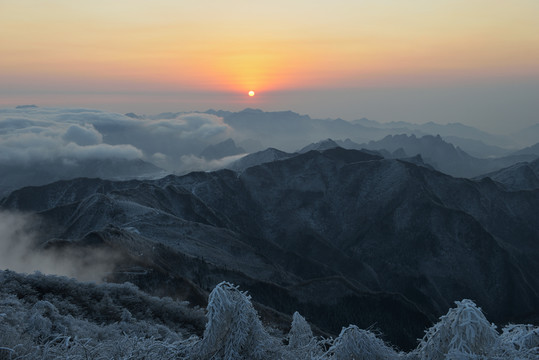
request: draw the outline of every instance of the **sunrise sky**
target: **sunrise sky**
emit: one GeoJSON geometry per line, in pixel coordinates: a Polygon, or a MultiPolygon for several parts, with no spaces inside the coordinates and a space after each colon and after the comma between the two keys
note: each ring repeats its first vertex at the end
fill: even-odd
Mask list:
{"type": "Polygon", "coordinates": [[[539,123],[539,0],[408,0],[308,0],[283,1],[211,0],[184,1],[174,0],[100,0],[84,1],[62,0],[0,0],[0,108],[30,103],[45,106],[83,106],[122,112],[154,113],[159,112],[215,109],[234,110],[252,107],[268,110],[291,110],[317,117],[342,117],[350,120],[364,116],[379,121],[447,122],[457,121],[504,131],[515,118],[523,126],[539,123]],[[257,93],[252,98],[247,95],[250,89],[257,93]]]}

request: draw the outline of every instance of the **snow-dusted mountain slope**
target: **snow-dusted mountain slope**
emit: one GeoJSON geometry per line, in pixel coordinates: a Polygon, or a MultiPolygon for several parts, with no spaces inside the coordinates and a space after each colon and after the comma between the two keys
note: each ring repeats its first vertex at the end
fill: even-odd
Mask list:
{"type": "Polygon", "coordinates": [[[319,142],[310,144],[297,151],[297,153],[301,153],[302,154],[311,151],[311,150],[322,151],[338,147],[340,146],[334,141],[332,139],[328,138],[319,142]]]}
{"type": "Polygon", "coordinates": [[[539,273],[539,191],[511,192],[489,179],[478,181],[458,179],[410,162],[390,159],[359,151],[335,148],[323,151],[313,151],[247,168],[241,173],[228,170],[194,173],[151,181],[112,182],[95,179],[80,179],[15,191],[1,203],[3,209],[37,212],[41,220],[41,240],[48,249],[103,247],[121,254],[117,269],[111,276],[119,281],[129,280],[150,291],[174,292],[176,282],[181,282],[185,292],[192,293],[198,288],[208,290],[223,280],[233,281],[251,293],[254,300],[285,313],[299,311],[324,331],[337,334],[342,326],[354,323],[364,328],[376,323],[391,342],[403,348],[412,348],[424,329],[457,300],[471,298],[488,313],[491,320],[497,322],[537,322],[539,318],[539,280],[533,274],[539,273]],[[133,267],[147,271],[123,271],[133,267]]]}
{"type": "Polygon", "coordinates": [[[479,179],[488,177],[504,185],[507,189],[516,191],[519,190],[532,190],[539,189],[539,158],[533,161],[518,163],[509,167],[487,174],[480,176],[479,179]]]}
{"type": "Polygon", "coordinates": [[[237,160],[231,164],[226,167],[230,169],[241,171],[249,167],[265,163],[279,160],[288,158],[293,156],[296,154],[287,153],[274,148],[268,148],[268,149],[249,154],[237,160]]]}

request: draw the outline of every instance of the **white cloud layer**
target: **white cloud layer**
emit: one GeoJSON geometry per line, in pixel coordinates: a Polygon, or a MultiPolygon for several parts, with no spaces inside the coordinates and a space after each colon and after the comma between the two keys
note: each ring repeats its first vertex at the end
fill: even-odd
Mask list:
{"type": "Polygon", "coordinates": [[[222,118],[209,114],[195,113],[191,114],[183,114],[173,119],[160,119],[151,121],[146,123],[145,126],[150,132],[160,135],[175,134],[177,138],[181,139],[196,138],[202,139],[206,138],[210,138],[214,136],[228,133],[230,129],[223,121],[222,118]]]}
{"type": "Polygon", "coordinates": [[[209,171],[214,170],[221,169],[229,165],[233,162],[247,155],[248,154],[240,154],[238,155],[229,156],[219,159],[207,160],[202,157],[200,157],[193,155],[185,155],[181,157],[183,168],[190,169],[190,171],[209,171]]]}
{"type": "Polygon", "coordinates": [[[198,155],[203,148],[210,144],[221,141],[232,135],[232,129],[219,117],[208,114],[167,114],[166,118],[136,118],[114,113],[89,109],[43,108],[30,107],[0,109],[0,165],[24,164],[28,165],[37,162],[60,159],[70,161],[111,158],[135,159],[139,158],[150,162],[155,161],[157,165],[172,170],[185,170],[182,155],[198,155]]]}
{"type": "Polygon", "coordinates": [[[91,124],[86,125],[71,125],[62,137],[65,141],[74,143],[80,146],[84,146],[95,145],[102,143],[103,139],[102,134],[97,131],[91,124]]]}

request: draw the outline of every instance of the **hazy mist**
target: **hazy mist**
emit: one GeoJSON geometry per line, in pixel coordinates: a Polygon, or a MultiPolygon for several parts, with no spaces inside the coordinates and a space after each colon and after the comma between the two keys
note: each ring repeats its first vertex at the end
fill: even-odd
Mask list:
{"type": "Polygon", "coordinates": [[[121,255],[109,250],[73,248],[65,249],[42,249],[42,239],[36,229],[39,220],[35,215],[4,211],[0,211],[0,269],[7,269],[24,273],[32,273],[37,271],[46,274],[54,274],[77,278],[82,281],[94,281],[99,282],[113,270],[121,255]]]}
{"type": "MultiPolygon", "coordinates": [[[[235,113],[226,111],[208,111],[204,113],[162,113],[155,115],[122,114],[82,108],[56,108],[20,107],[0,109],[0,166],[30,168],[37,164],[42,167],[49,162],[57,162],[50,167],[52,173],[59,162],[65,167],[76,166],[83,161],[114,159],[132,160],[139,159],[153,164],[169,172],[183,173],[195,170],[214,170],[229,164],[246,154],[234,150],[211,159],[203,157],[204,149],[232,138],[238,146],[250,153],[272,147],[291,152],[295,151],[313,142],[328,138],[343,140],[348,138],[357,143],[366,143],[373,140],[379,140],[388,135],[403,134],[447,136],[460,145],[470,144],[469,149],[489,146],[493,153],[502,153],[533,145],[539,137],[539,128],[519,128],[513,125],[512,132],[502,135],[490,133],[484,129],[471,127],[454,121],[443,124],[436,122],[425,123],[396,121],[410,119],[410,112],[403,112],[406,116],[393,118],[394,122],[386,123],[365,119],[349,121],[340,120],[322,120],[289,111],[269,112],[249,109],[235,113]]],[[[402,102],[412,101],[413,95],[409,94],[402,102]]],[[[445,113],[446,120],[451,120],[450,115],[445,113]]]]}

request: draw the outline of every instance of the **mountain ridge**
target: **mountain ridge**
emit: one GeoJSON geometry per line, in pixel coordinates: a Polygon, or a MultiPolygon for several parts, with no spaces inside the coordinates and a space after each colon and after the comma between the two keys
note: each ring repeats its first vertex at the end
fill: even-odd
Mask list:
{"type": "MultiPolygon", "coordinates": [[[[182,176],[171,175],[157,180],[108,181],[96,179],[80,179],[14,191],[0,203],[3,209],[37,212],[43,219],[42,233],[49,239],[67,239],[73,244],[85,244],[88,234],[99,230],[102,238],[119,239],[110,243],[125,252],[143,254],[130,260],[170,268],[173,276],[183,277],[207,290],[224,278],[235,282],[249,290],[255,300],[284,312],[299,310],[325,331],[337,333],[346,312],[348,321],[364,325],[376,318],[384,332],[400,347],[410,346],[427,324],[438,316],[455,300],[473,297],[496,321],[537,321],[538,281],[529,275],[539,271],[539,250],[533,239],[539,239],[539,222],[533,209],[539,208],[539,192],[508,192],[500,185],[489,179],[478,181],[456,178],[403,160],[389,159],[356,150],[333,148],[320,151],[313,150],[287,158],[249,167],[240,172],[225,170],[192,173],[182,176]],[[338,277],[353,285],[337,302],[343,313],[330,320],[317,315],[335,306],[335,302],[312,297],[314,289],[330,293],[332,288],[344,289],[338,277]],[[381,308],[376,305],[376,298],[382,296],[389,301],[400,326],[412,329],[404,335],[387,314],[380,317],[381,308]],[[349,316],[354,304],[373,310],[373,317],[349,316]],[[193,268],[175,265],[189,257],[193,268]],[[155,252],[143,242],[164,249],[155,252]]],[[[131,280],[147,286],[151,282],[141,275],[131,280]]],[[[167,289],[166,278],[153,278],[162,289],[167,289]]]]}

